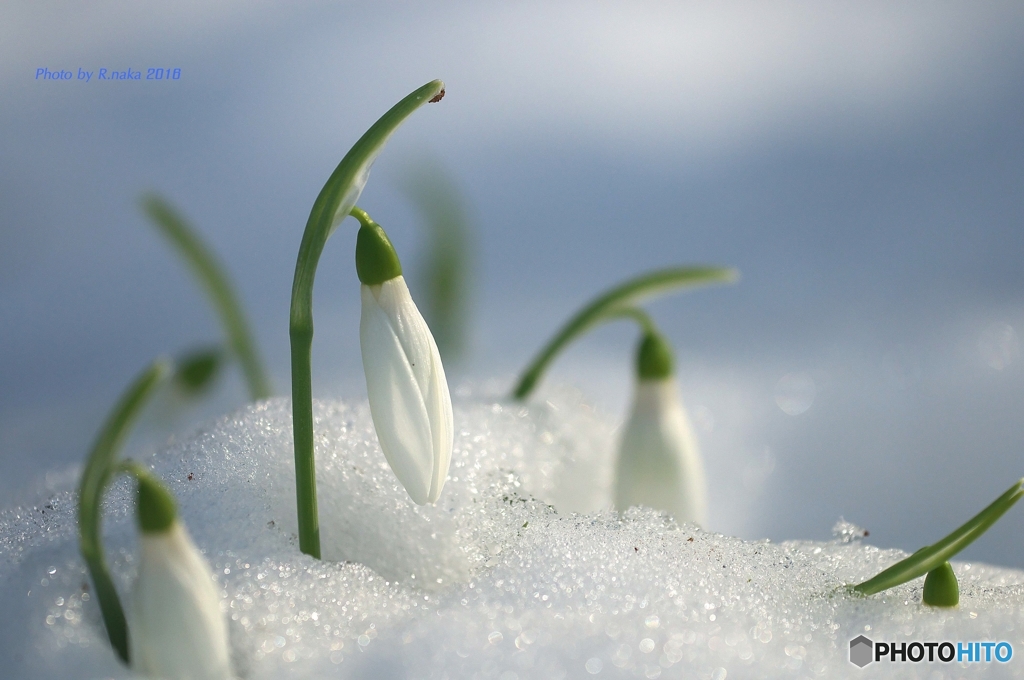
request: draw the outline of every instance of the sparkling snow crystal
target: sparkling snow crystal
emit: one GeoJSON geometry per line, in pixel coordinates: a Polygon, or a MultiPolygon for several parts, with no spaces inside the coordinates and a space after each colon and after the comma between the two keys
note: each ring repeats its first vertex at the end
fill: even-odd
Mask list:
{"type": "MultiPolygon", "coordinates": [[[[914,663],[855,667],[848,660],[849,641],[861,634],[879,640],[1007,640],[1024,656],[1024,573],[955,562],[962,589],[960,608],[945,611],[922,606],[920,580],[870,598],[851,596],[843,586],[869,577],[905,554],[863,545],[853,524],[836,525],[837,540],[828,543],[747,541],[702,531],[649,510],[632,509],[620,515],[609,509],[611,459],[615,437],[609,421],[567,390],[551,401],[523,406],[462,394],[455,404],[456,439],[449,480],[436,506],[415,506],[384,463],[365,403],[331,402],[315,406],[318,485],[324,562],[302,556],[297,547],[289,401],[280,398],[252,406],[219,420],[191,439],[145,459],[177,494],[185,523],[214,567],[230,622],[235,669],[242,678],[493,678],[503,680],[579,678],[867,678],[886,673],[920,678],[1024,677],[1024,662],[1015,657],[1009,664],[914,663]]],[[[110,651],[77,547],[74,493],[67,491],[0,515],[0,653],[6,678],[131,678],[110,651]]],[[[127,596],[135,568],[131,494],[123,481],[109,493],[105,527],[112,570],[127,596]]]]}

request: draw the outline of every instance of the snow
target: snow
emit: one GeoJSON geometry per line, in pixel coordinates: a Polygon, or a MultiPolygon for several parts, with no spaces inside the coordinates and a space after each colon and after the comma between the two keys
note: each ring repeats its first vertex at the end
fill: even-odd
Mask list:
{"type": "MultiPolygon", "coordinates": [[[[397,482],[379,451],[366,402],[315,403],[318,486],[324,562],[304,556],[297,549],[289,401],[279,398],[238,410],[184,440],[142,457],[176,492],[185,524],[214,567],[229,619],[236,673],[243,678],[498,678],[647,678],[1024,677],[1024,572],[983,565],[953,562],[961,585],[961,606],[947,611],[920,605],[922,580],[867,599],[846,590],[905,555],[864,544],[860,528],[841,520],[830,543],[749,541],[707,532],[643,508],[618,514],[608,507],[615,420],[595,410],[574,390],[557,390],[549,401],[522,406],[462,388],[455,393],[456,440],[449,480],[436,506],[415,506],[397,482]],[[848,661],[849,641],[861,634],[878,641],[1009,641],[1016,655],[1009,663],[876,663],[860,670],[848,661]]],[[[0,653],[7,678],[131,678],[109,650],[77,545],[73,485],[66,482],[34,503],[0,513],[0,653]]],[[[109,493],[106,515],[107,552],[122,593],[129,593],[135,567],[133,511],[128,484],[120,481],[109,493]]]]}

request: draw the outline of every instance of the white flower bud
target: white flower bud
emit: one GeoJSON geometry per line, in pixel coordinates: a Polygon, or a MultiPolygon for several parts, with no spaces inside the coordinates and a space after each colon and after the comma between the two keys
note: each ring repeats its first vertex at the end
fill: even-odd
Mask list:
{"type": "Polygon", "coordinates": [[[702,460],[687,416],[680,399],[675,379],[671,375],[661,378],[638,380],[633,409],[623,433],[616,467],[615,504],[621,510],[638,504],[670,513],[679,522],[692,522],[703,526],[706,520],[706,484],[702,460]]]}
{"type": "Polygon", "coordinates": [[[394,473],[416,504],[433,503],[438,499],[447,477],[453,444],[453,419],[450,395],[439,353],[431,332],[412,299],[403,276],[399,275],[379,283],[361,286],[362,310],[360,328],[361,349],[371,414],[382,450],[394,473]]]}
{"type": "Polygon", "coordinates": [[[140,536],[141,555],[138,578],[133,593],[129,633],[130,660],[133,671],[145,676],[167,680],[228,680],[232,677],[227,627],[220,606],[220,598],[211,570],[180,522],[175,519],[165,531],[143,531],[140,536]]]}

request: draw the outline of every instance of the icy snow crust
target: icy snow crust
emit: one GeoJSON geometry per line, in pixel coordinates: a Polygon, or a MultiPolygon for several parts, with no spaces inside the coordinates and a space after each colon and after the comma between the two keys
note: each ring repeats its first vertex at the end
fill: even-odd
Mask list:
{"type": "MultiPolygon", "coordinates": [[[[252,406],[218,421],[192,438],[144,459],[173,487],[190,531],[213,565],[230,622],[236,671],[242,678],[634,678],[919,677],[1024,677],[1024,572],[955,562],[962,589],[960,608],[942,611],[921,606],[921,581],[867,599],[843,590],[905,555],[860,544],[849,526],[834,543],[746,541],[701,531],[648,510],[610,511],[608,474],[615,437],[610,420],[594,412],[573,392],[563,391],[550,401],[525,407],[464,395],[455,401],[456,440],[449,480],[436,506],[415,506],[384,463],[365,403],[323,402],[315,406],[319,501],[325,562],[308,558],[297,551],[289,401],[280,398],[252,406]],[[849,640],[862,633],[877,641],[1007,640],[1014,645],[1015,657],[1008,664],[875,664],[859,670],[847,661],[849,640]]],[[[131,678],[109,650],[76,546],[73,492],[61,491],[32,507],[4,511],[0,518],[0,675],[13,678],[131,678]]],[[[124,482],[111,491],[106,516],[108,556],[126,594],[135,570],[131,496],[124,482]]]]}

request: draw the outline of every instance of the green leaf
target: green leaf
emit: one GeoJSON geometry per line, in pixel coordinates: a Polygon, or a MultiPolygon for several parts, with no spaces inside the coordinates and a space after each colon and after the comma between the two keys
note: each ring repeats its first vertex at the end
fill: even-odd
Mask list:
{"type": "Polygon", "coordinates": [[[401,100],[371,126],[348,152],[327,181],[314,203],[300,245],[293,282],[289,331],[291,346],[293,429],[295,451],[296,489],[300,551],[320,559],[320,545],[315,476],[311,380],[311,352],[313,333],[312,302],[313,288],[317,266],[325,244],[333,230],[352,210],[365,184],[372,164],[390,137],[406,118],[425,103],[439,101],[444,94],[444,84],[438,79],[419,88],[401,100]]]}
{"type": "Polygon", "coordinates": [[[187,264],[206,293],[221,322],[229,346],[241,365],[251,399],[260,400],[271,396],[272,390],[263,365],[259,357],[249,324],[240,301],[232,286],[226,269],[198,234],[168,202],[153,193],[143,197],[142,204],[146,213],[187,264]]]}
{"type": "Polygon", "coordinates": [[[548,366],[559,352],[573,340],[603,321],[624,316],[635,316],[626,309],[642,301],[675,289],[720,283],[734,282],[739,276],[735,269],[712,267],[679,267],[653,271],[616,286],[600,295],[570,319],[560,330],[538,353],[524,371],[513,392],[513,398],[523,400],[530,394],[548,366]]]}
{"type": "Polygon", "coordinates": [[[854,590],[865,595],[871,595],[902,584],[926,574],[939,567],[979,537],[1024,495],[1024,479],[1021,479],[992,503],[963,525],[937,543],[918,550],[910,556],[886,569],[867,581],[854,586],[854,590]]]}

